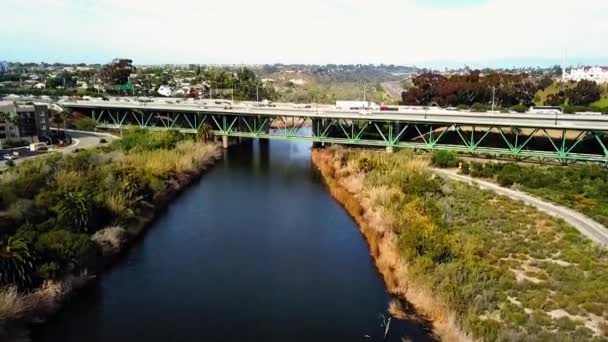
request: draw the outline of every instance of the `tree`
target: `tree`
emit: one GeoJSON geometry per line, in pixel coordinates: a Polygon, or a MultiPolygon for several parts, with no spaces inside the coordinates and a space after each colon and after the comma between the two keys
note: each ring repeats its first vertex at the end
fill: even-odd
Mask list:
{"type": "Polygon", "coordinates": [[[197,135],[197,139],[202,142],[205,143],[213,139],[213,130],[212,128],[209,124],[205,123],[198,128],[197,135]]]}
{"type": "Polygon", "coordinates": [[[601,89],[596,82],[587,80],[582,80],[577,83],[576,87],[566,90],[566,96],[568,99],[570,105],[588,105],[593,102],[598,101],[601,97],[601,89]]]}
{"type": "Polygon", "coordinates": [[[128,83],[130,75],[137,70],[133,65],[133,61],[130,59],[114,59],[111,63],[106,65],[101,69],[100,74],[101,79],[107,84],[114,86],[128,83]]]}
{"type": "Polygon", "coordinates": [[[26,289],[32,287],[33,283],[33,276],[35,273],[35,263],[36,259],[30,251],[28,245],[22,240],[11,235],[0,250],[0,285],[5,286],[15,286],[20,289],[26,289]]]}
{"type": "MultiPolygon", "coordinates": [[[[3,122],[17,127],[19,132],[20,137],[22,132],[21,129],[20,121],[18,115],[16,115],[6,112],[0,112],[0,122],[3,122]]],[[[8,139],[8,134],[7,137],[8,139]]]]}

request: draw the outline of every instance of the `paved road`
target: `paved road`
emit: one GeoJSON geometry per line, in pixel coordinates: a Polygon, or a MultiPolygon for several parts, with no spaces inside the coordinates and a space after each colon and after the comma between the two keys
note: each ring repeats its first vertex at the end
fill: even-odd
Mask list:
{"type": "Polygon", "coordinates": [[[432,170],[442,176],[455,180],[477,185],[482,189],[491,190],[499,194],[521,201],[553,216],[561,218],[581,232],[581,233],[600,245],[604,247],[608,247],[608,228],[604,226],[592,219],[574,210],[553,204],[542,199],[511,189],[502,187],[496,184],[486,181],[458,174],[455,170],[437,169],[432,170]]]}
{"type": "Polygon", "coordinates": [[[93,100],[72,102],[67,101],[59,103],[62,107],[74,109],[80,108],[97,109],[97,116],[104,110],[131,110],[220,114],[249,115],[273,115],[321,118],[356,119],[367,119],[453,125],[451,124],[486,126],[518,127],[556,129],[590,130],[595,131],[608,131],[608,116],[596,115],[546,114],[537,114],[527,113],[523,114],[509,113],[481,113],[454,111],[433,107],[425,109],[421,107],[400,107],[398,112],[384,111],[368,111],[363,114],[356,110],[338,110],[334,108],[317,108],[314,104],[309,108],[296,108],[285,105],[274,107],[258,107],[240,104],[236,104],[231,107],[225,104],[217,105],[209,99],[204,106],[202,101],[176,104],[158,103],[159,102],[149,103],[93,100]]]}
{"type": "MultiPolygon", "coordinates": [[[[67,129],[67,133],[71,135],[73,139],[73,143],[69,146],[59,149],[55,150],[56,152],[67,153],[73,152],[76,149],[83,149],[92,148],[100,145],[100,139],[104,138],[108,143],[115,139],[119,138],[106,133],[99,133],[82,131],[72,130],[67,129]]],[[[25,157],[21,156],[20,158],[14,160],[16,164],[25,160],[41,156],[47,153],[31,154],[28,149],[25,157]]],[[[5,160],[0,160],[0,170],[6,169],[5,160]]]]}

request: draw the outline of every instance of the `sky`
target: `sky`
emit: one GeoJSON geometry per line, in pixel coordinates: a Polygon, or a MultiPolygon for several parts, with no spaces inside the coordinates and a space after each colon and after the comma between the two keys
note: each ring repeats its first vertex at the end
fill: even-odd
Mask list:
{"type": "Polygon", "coordinates": [[[565,55],[567,65],[590,64],[608,64],[608,0],[214,0],[2,0],[0,7],[0,60],[29,62],[106,63],[115,57],[132,58],[136,64],[269,64],[273,63],[340,64],[362,63],[431,66],[521,66],[552,65],[560,63],[565,55]]]}

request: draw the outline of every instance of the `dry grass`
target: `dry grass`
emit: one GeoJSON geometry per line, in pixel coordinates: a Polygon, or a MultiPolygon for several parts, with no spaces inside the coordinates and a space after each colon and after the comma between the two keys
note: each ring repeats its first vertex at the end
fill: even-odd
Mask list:
{"type": "MultiPolygon", "coordinates": [[[[468,341],[472,339],[461,330],[455,322],[446,306],[439,302],[432,292],[412,282],[408,274],[408,266],[398,249],[396,236],[392,229],[393,219],[375,204],[380,203],[392,203],[395,196],[400,196],[400,190],[387,187],[372,187],[362,192],[358,192],[363,181],[362,177],[350,163],[343,165],[335,164],[331,153],[314,150],[312,156],[313,162],[321,172],[331,194],[337,201],[341,203],[358,224],[369,245],[370,253],[374,259],[376,266],[383,277],[388,290],[395,295],[411,303],[423,318],[431,321],[435,332],[445,341],[468,341]],[[340,174],[341,178],[335,177],[340,174]]],[[[427,172],[428,161],[422,158],[414,158],[406,163],[405,167],[409,172],[420,173],[427,172]]],[[[363,155],[374,152],[362,152],[363,155]]]]}
{"type": "Polygon", "coordinates": [[[143,169],[146,173],[154,176],[163,178],[172,173],[188,173],[195,172],[199,167],[217,155],[218,149],[216,145],[210,144],[202,144],[191,141],[185,141],[177,143],[175,150],[161,150],[143,151],[136,153],[127,155],[125,159],[127,163],[138,166],[138,168],[143,169]]]}
{"type": "Polygon", "coordinates": [[[15,287],[6,287],[0,290],[0,321],[4,321],[9,320],[18,319],[25,315],[30,309],[30,306],[28,302],[22,294],[19,294],[15,287]]]}
{"type": "Polygon", "coordinates": [[[92,236],[92,240],[100,247],[105,254],[113,254],[119,252],[124,243],[127,241],[128,237],[127,231],[121,227],[108,227],[98,231],[92,236]]]}

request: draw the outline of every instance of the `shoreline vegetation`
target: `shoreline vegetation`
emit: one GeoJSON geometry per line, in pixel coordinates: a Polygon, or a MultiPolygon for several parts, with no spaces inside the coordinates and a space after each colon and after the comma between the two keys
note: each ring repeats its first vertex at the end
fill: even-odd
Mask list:
{"type": "Polygon", "coordinates": [[[223,156],[220,145],[199,141],[175,131],[157,132],[134,129],[126,132],[121,139],[108,146],[67,155],[51,155],[26,161],[0,176],[0,236],[3,244],[0,248],[0,264],[2,274],[0,286],[0,340],[24,338],[28,324],[41,322],[58,310],[73,292],[86,284],[118,258],[121,253],[143,233],[156,216],[177,194],[203,175],[206,169],[223,156]]]}
{"type": "Polygon", "coordinates": [[[335,148],[313,151],[313,159],[333,197],[342,204],[358,224],[369,245],[370,252],[389,290],[399,301],[390,306],[400,306],[406,314],[430,322],[435,333],[442,339],[448,341],[482,340],[489,341],[524,341],[528,340],[557,341],[608,341],[608,293],[604,290],[608,280],[608,252],[599,248],[565,223],[524,204],[466,184],[445,180],[429,171],[429,158],[416,156],[408,150],[393,154],[335,148]]]}
{"type": "Polygon", "coordinates": [[[485,179],[505,187],[519,190],[579,212],[595,220],[608,228],[608,174],[605,167],[595,164],[577,164],[566,167],[554,165],[525,165],[512,162],[472,161],[460,160],[455,153],[444,151],[438,151],[434,156],[436,166],[443,168],[457,168],[461,162],[463,174],[476,178],[485,179]]]}

